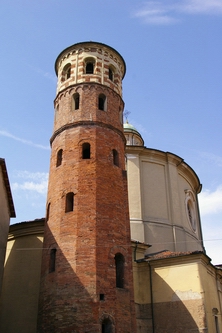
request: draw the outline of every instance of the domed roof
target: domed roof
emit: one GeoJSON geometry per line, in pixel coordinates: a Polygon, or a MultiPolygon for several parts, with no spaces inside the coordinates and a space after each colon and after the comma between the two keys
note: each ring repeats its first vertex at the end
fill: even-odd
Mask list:
{"type": "Polygon", "coordinates": [[[140,134],[134,126],[128,123],[128,120],[125,124],[124,122],[123,128],[124,126],[124,132],[128,130],[138,133],[140,136],[140,134]]]}
{"type": "Polygon", "coordinates": [[[128,123],[128,121],[125,121],[127,122],[123,124],[124,132],[127,142],[126,144],[129,145],[139,145],[143,146],[144,144],[144,143],[143,139],[141,135],[134,126],[128,123]]]}

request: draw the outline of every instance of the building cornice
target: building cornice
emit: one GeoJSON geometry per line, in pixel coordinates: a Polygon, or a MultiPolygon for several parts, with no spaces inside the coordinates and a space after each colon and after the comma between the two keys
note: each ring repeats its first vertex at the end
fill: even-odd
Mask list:
{"type": "Polygon", "coordinates": [[[191,179],[193,184],[196,191],[196,193],[200,193],[202,188],[199,178],[195,172],[182,158],[177,155],[170,152],[166,152],[156,149],[138,146],[126,146],[126,154],[135,154],[139,155],[141,159],[145,160],[147,157],[152,159],[154,161],[166,163],[166,162],[170,164],[175,165],[180,173],[185,175],[191,179]]]}
{"type": "Polygon", "coordinates": [[[42,235],[43,237],[44,232],[44,228],[45,218],[40,218],[42,219],[36,219],[36,220],[18,223],[11,225],[10,224],[8,236],[8,241],[21,237],[32,235],[42,235]]]}

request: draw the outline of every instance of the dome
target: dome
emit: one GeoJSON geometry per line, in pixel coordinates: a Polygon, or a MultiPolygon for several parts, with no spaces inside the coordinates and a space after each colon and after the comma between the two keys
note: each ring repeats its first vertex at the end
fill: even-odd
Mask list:
{"type": "Polygon", "coordinates": [[[141,146],[145,145],[142,137],[135,127],[131,124],[128,123],[128,121],[123,125],[124,131],[124,132],[126,139],[126,145],[141,146]]]}
{"type": "Polygon", "coordinates": [[[124,126],[124,131],[127,130],[125,131],[130,130],[136,132],[139,134],[139,133],[135,127],[127,122],[125,124],[124,122],[123,128],[124,126]]]}

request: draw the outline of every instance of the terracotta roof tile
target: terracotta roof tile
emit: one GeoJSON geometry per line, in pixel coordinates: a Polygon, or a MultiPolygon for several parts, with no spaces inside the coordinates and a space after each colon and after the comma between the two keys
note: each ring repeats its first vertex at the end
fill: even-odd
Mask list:
{"type": "Polygon", "coordinates": [[[159,252],[147,254],[145,256],[146,260],[150,260],[161,259],[175,257],[183,256],[187,255],[198,254],[203,253],[203,251],[195,251],[179,252],[175,252],[167,250],[164,250],[159,252]]]}

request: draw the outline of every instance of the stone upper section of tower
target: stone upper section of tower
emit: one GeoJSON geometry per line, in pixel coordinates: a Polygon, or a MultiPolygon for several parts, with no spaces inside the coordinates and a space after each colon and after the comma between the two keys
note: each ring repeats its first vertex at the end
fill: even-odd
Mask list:
{"type": "Polygon", "coordinates": [[[126,68],[125,62],[121,55],[117,51],[111,47],[102,43],[89,41],[90,42],[83,42],[72,45],[61,52],[57,58],[55,64],[55,70],[58,77],[57,94],[61,91],[72,85],[91,82],[101,84],[107,86],[112,89],[122,97],[122,80],[125,74],[126,68]]]}

